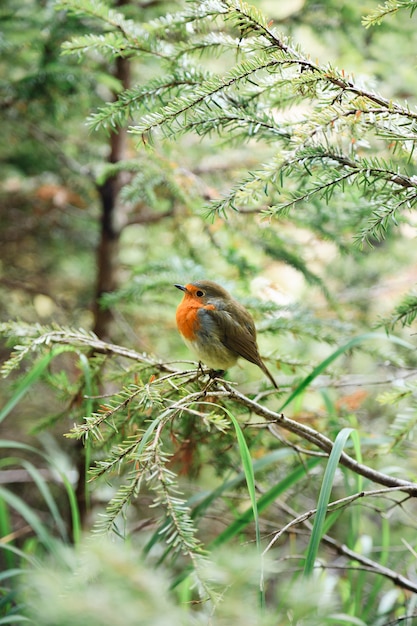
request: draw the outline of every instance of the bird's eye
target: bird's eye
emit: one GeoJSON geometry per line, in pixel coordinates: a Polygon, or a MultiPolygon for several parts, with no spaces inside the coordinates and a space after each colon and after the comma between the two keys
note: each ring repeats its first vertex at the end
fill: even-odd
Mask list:
{"type": "Polygon", "coordinates": [[[203,297],[205,295],[204,291],[200,290],[197,290],[196,292],[196,296],[199,297],[203,297]]]}

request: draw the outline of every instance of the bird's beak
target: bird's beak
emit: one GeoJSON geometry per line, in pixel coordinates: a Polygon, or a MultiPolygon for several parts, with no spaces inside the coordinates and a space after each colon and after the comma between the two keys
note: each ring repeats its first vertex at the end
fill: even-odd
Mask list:
{"type": "Polygon", "coordinates": [[[185,286],[178,284],[174,284],[175,287],[185,292],[187,292],[187,288],[185,286]]]}

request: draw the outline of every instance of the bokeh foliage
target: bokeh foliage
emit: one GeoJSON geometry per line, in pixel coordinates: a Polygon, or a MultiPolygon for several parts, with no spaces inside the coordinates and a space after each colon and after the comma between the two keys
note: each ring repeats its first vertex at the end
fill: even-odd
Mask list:
{"type": "MultiPolygon", "coordinates": [[[[147,558],[147,568],[163,563],[162,596],[184,623],[203,622],[217,605],[217,619],[243,620],[251,613],[235,600],[218,605],[218,596],[236,580],[237,597],[257,588],[258,575],[238,578],[240,545],[258,538],[258,550],[264,549],[275,532],[289,528],[268,551],[277,571],[267,575],[265,623],[338,623],[335,611],[352,623],[382,624],[414,614],[413,585],[406,572],[415,562],[415,493],[403,488],[415,478],[415,355],[411,326],[415,317],[415,200],[416,83],[411,63],[416,36],[412,2],[390,2],[361,23],[361,3],[299,3],[281,14],[274,3],[260,2],[254,7],[235,0],[137,5],[67,0],[56,5],[28,2],[4,8],[5,42],[2,51],[2,103],[8,140],[0,147],[7,174],[2,188],[2,331],[15,351],[3,370],[12,377],[22,367],[28,371],[15,384],[14,399],[3,412],[7,440],[28,436],[28,427],[55,432],[55,439],[39,439],[46,448],[55,445],[70,466],[80,449],[68,447],[73,439],[84,442],[89,473],[90,529],[114,533],[147,558]],[[247,364],[228,373],[228,380],[238,380],[240,396],[228,382],[217,381],[206,391],[207,378],[199,378],[189,355],[175,331],[174,314],[178,296],[171,284],[204,277],[216,279],[234,292],[256,317],[261,350],[280,382],[280,395],[272,395],[256,370],[247,364]],[[98,187],[117,175],[122,182],[116,215],[119,225],[118,288],[101,299],[112,312],[111,344],[90,333],[95,268],[92,251],[98,240],[98,187]],[[351,461],[332,473],[326,498],[352,500],[331,504],[318,547],[308,545],[330,446],[344,427],[356,429],[354,444],[343,441],[351,461]],[[301,576],[305,557],[320,568],[333,600],[319,606],[310,598],[310,580],[301,576]],[[108,133],[129,126],[125,158],[113,164],[106,160],[108,133]],[[130,60],[133,84],[124,91],[111,71],[118,57],[130,60]],[[228,544],[235,556],[210,575],[211,549],[228,544]],[[275,590],[288,578],[299,593],[280,600],[275,590]],[[183,601],[205,602],[201,612],[181,614],[183,601]],[[33,36],[23,48],[17,19],[22,19],[33,36]],[[9,422],[13,408],[18,426],[9,422]]],[[[21,567],[31,550],[51,553],[57,515],[32,518],[35,540],[18,542],[10,511],[24,519],[27,509],[5,494],[2,526],[19,559],[8,563],[9,571],[21,567]]],[[[81,624],[64,602],[41,611],[57,593],[47,568],[37,587],[28,590],[29,606],[38,592],[45,602],[35,603],[39,623],[54,623],[64,612],[81,624]]],[[[116,564],[135,588],[145,588],[141,566],[132,567],[128,555],[116,564]]],[[[64,558],[57,567],[70,595],[78,593],[74,562],[66,568],[64,558]]],[[[118,576],[103,575],[100,594],[111,588],[120,603],[118,576]]],[[[86,552],[111,573],[118,556],[86,552]]],[[[152,577],[145,607],[151,624],[157,613],[152,577]]],[[[12,621],[19,604],[11,589],[4,604],[12,621]]],[[[103,620],[85,596],[85,620],[103,620]]],[[[127,617],[136,605],[128,588],[123,598],[127,617]]],[[[74,494],[68,486],[69,510],[74,525],[74,494]]],[[[254,592],[249,603],[254,615],[260,615],[254,592]]],[[[15,468],[21,463],[9,455],[6,465],[15,468]]],[[[40,500],[52,501],[42,486],[40,500]]],[[[17,489],[22,503],[29,495],[17,489]]]]}

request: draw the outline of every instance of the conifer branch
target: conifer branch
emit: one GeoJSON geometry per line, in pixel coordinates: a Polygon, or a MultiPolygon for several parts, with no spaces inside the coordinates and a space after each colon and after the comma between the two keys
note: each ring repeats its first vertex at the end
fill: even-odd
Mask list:
{"type": "Polygon", "coordinates": [[[367,28],[373,26],[380,25],[383,19],[389,15],[393,14],[402,9],[408,9],[410,12],[410,16],[412,16],[417,7],[414,0],[386,0],[385,4],[380,5],[370,13],[362,18],[362,24],[367,28]]]}

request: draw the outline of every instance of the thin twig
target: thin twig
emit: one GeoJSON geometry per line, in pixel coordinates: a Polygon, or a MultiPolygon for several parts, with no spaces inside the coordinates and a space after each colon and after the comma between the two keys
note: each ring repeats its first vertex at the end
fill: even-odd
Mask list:
{"type": "MultiPolygon", "coordinates": [[[[357,562],[362,566],[377,574],[381,575],[387,578],[397,586],[410,591],[417,593],[417,582],[411,580],[399,574],[395,571],[363,555],[352,550],[343,544],[326,534],[322,536],[322,543],[330,547],[340,555],[348,558],[353,561],[357,562]]],[[[293,509],[286,504],[280,503],[281,507],[293,517],[297,514],[293,509]]],[[[304,514],[298,518],[303,518],[300,522],[307,526],[308,530],[311,531],[312,526],[304,514]]],[[[383,490],[375,490],[369,493],[376,495],[378,491],[384,493],[396,490],[394,489],[387,489],[383,490]]]]}
{"type": "MultiPolygon", "coordinates": [[[[329,438],[310,427],[290,419],[270,409],[255,402],[231,387],[228,383],[223,382],[223,386],[228,393],[228,396],[249,409],[256,414],[265,418],[269,424],[269,429],[272,435],[278,437],[277,427],[280,427],[297,435],[315,445],[326,453],[330,454],[333,448],[333,443],[329,438]]],[[[359,474],[379,484],[389,487],[405,487],[404,491],[414,496],[417,496],[417,483],[393,477],[378,471],[368,466],[358,462],[343,451],[340,458],[341,464],[359,474]]]]}

